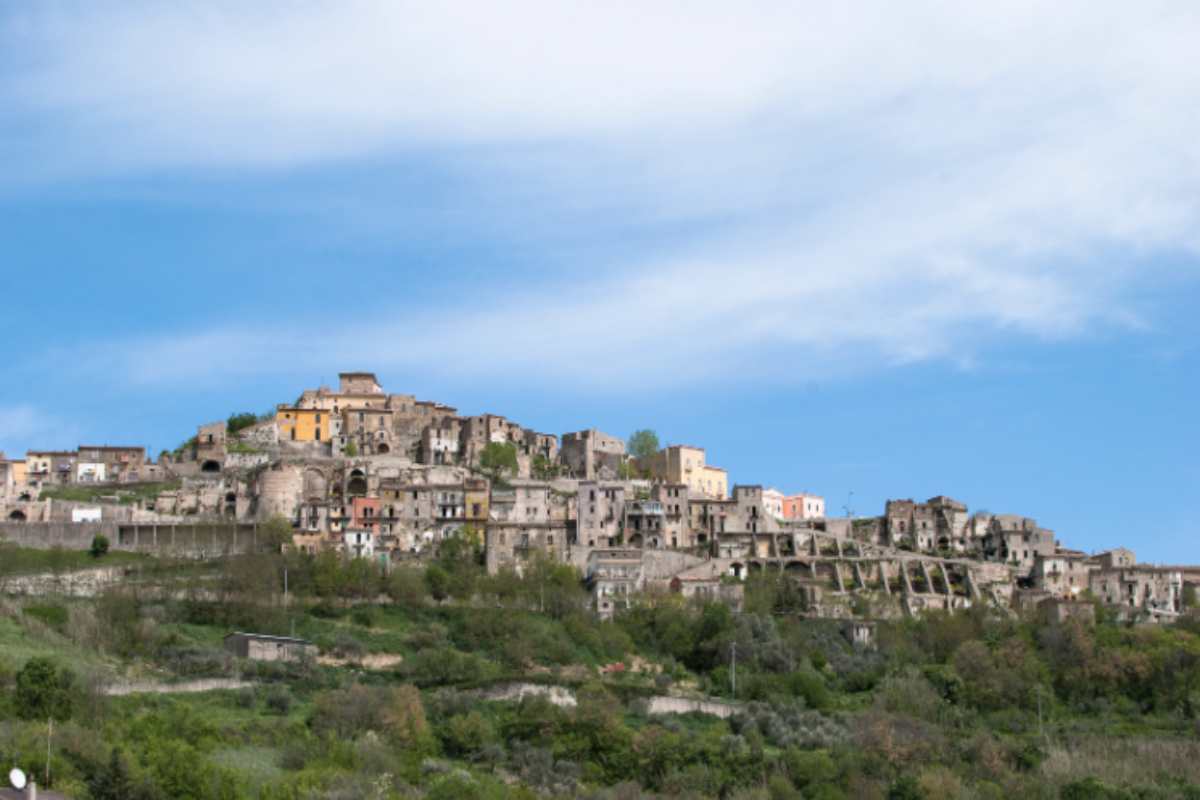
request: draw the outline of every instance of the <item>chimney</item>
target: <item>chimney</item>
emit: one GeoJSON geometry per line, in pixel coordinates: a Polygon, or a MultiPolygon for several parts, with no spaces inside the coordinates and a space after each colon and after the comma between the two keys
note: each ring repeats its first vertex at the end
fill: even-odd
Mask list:
{"type": "Polygon", "coordinates": [[[26,789],[26,800],[37,800],[37,787],[36,782],[30,780],[26,789]]]}

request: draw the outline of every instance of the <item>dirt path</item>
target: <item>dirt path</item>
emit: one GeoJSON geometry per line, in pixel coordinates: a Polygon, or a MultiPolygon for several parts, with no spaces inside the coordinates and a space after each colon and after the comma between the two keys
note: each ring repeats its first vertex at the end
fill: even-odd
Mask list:
{"type": "Polygon", "coordinates": [[[104,694],[108,696],[124,696],[134,694],[161,694],[194,693],[218,690],[238,689],[256,686],[254,682],[235,679],[217,678],[215,679],[204,679],[175,683],[165,683],[154,681],[133,681],[114,684],[105,688],[104,694]]]}

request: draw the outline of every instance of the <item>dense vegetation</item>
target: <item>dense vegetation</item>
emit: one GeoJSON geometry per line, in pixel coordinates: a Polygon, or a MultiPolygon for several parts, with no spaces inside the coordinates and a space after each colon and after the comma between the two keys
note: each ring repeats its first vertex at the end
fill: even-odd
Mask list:
{"type": "Polygon", "coordinates": [[[259,553],[214,563],[160,564],[135,581],[91,599],[43,597],[0,605],[0,762],[45,775],[47,719],[54,718],[50,784],[82,798],[283,798],[726,797],[753,798],[1200,798],[1200,628],[1190,620],[1170,628],[1124,627],[1101,614],[1097,624],[1045,625],[985,611],[879,624],[875,648],[852,647],[835,622],[800,619],[789,583],[766,578],[751,580],[745,613],[670,597],[649,598],[611,623],[592,618],[575,569],[536,561],[523,576],[482,574],[478,542],[465,537],[450,542],[433,564],[382,569],[372,561],[259,553]],[[224,634],[241,629],[306,637],[322,649],[317,664],[240,663],[220,647],[224,634]],[[250,686],[194,693],[107,695],[101,688],[118,673],[123,680],[175,681],[240,677],[250,686]],[[737,705],[732,717],[648,715],[645,699],[664,695],[719,698],[737,705]],[[543,696],[508,702],[488,698],[487,690],[514,679],[564,687],[577,704],[559,707],[543,696]]]}

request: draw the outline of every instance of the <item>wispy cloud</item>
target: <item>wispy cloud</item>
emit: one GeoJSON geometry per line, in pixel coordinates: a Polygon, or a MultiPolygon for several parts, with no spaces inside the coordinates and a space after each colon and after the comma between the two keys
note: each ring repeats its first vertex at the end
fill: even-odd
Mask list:
{"type": "Polygon", "coordinates": [[[1068,337],[1100,327],[1144,325],[1145,313],[1129,299],[1130,286],[1193,267],[1200,228],[1200,115],[1195,114],[1200,11],[1173,3],[1013,2],[995,6],[873,3],[850,10],[818,4],[418,4],[353,2],[334,4],[97,4],[12,11],[0,39],[12,54],[0,92],[11,113],[9,173],[31,180],[87,174],[156,170],[273,170],[375,158],[451,158],[481,179],[512,183],[526,205],[551,211],[567,206],[665,228],[685,222],[690,236],[584,278],[566,269],[512,291],[500,275],[471,297],[457,294],[436,307],[339,323],[300,350],[291,345],[312,326],[287,320],[89,346],[87,360],[144,383],[185,383],[195,376],[358,364],[426,369],[464,377],[522,372],[532,379],[607,384],[722,380],[938,358],[969,364],[979,346],[1004,336],[1068,337]],[[1172,266],[1153,266],[1167,252],[1172,266]]]}

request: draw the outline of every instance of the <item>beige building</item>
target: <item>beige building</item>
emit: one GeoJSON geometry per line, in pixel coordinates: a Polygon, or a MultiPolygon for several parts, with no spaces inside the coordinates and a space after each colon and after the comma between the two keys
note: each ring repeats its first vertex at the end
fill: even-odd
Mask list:
{"type": "Polygon", "coordinates": [[[719,499],[728,497],[728,479],[726,470],[706,464],[705,449],[697,447],[684,445],[670,445],[649,458],[638,461],[638,468],[656,480],[685,485],[693,495],[719,499]]]}

